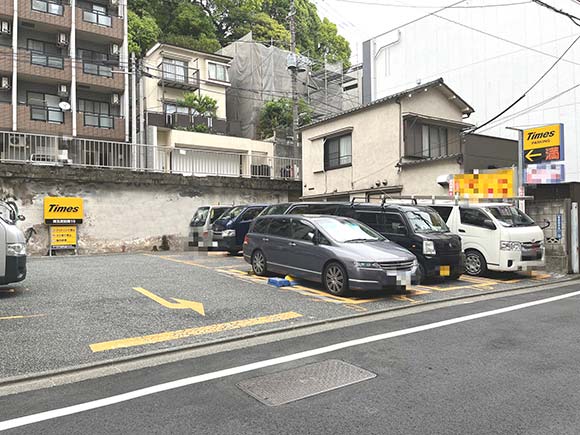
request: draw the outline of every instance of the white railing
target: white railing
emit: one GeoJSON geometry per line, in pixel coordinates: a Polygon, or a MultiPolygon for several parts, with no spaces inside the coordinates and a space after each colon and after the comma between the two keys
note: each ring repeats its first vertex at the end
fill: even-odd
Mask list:
{"type": "Polygon", "coordinates": [[[244,177],[301,180],[301,160],[244,153],[235,153],[128,143],[24,133],[0,132],[0,161],[4,162],[52,165],[108,168],[171,173],[193,176],[213,176],[244,177]]]}

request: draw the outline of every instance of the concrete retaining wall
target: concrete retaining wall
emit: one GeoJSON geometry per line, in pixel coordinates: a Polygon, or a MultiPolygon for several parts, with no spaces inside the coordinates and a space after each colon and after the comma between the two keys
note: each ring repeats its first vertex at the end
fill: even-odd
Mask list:
{"type": "Polygon", "coordinates": [[[188,232],[188,224],[197,206],[210,204],[276,203],[296,199],[301,193],[301,183],[277,180],[217,177],[186,177],[179,175],[152,173],[142,173],[118,170],[8,164],[0,164],[0,198],[14,198],[27,220],[18,224],[21,228],[32,233],[28,246],[29,252],[34,255],[46,255],[48,246],[48,229],[43,220],[43,200],[45,196],[76,196],[84,198],[85,220],[78,228],[80,253],[94,253],[148,250],[160,245],[162,235],[168,236],[172,250],[184,248],[188,232]]]}

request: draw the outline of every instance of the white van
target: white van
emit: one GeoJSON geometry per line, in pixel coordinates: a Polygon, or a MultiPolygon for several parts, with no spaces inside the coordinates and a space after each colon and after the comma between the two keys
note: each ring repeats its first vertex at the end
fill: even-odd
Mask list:
{"type": "Polygon", "coordinates": [[[189,234],[189,246],[197,248],[209,248],[217,246],[218,244],[213,242],[212,225],[221,215],[232,208],[231,206],[216,206],[208,205],[206,206],[201,206],[197,208],[189,224],[190,229],[189,234]]]}
{"type": "Polygon", "coordinates": [[[465,272],[470,275],[478,276],[484,274],[487,270],[506,271],[521,271],[545,266],[544,232],[531,218],[514,206],[506,203],[479,203],[462,205],[443,204],[431,205],[443,218],[453,233],[458,234],[462,240],[462,244],[465,255],[465,272]]]}

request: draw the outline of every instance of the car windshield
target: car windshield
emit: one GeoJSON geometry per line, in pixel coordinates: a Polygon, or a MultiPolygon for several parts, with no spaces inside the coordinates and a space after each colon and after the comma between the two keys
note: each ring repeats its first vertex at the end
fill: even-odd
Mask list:
{"type": "Polygon", "coordinates": [[[534,226],[535,222],[528,216],[517,208],[513,206],[497,206],[493,207],[487,207],[486,210],[494,216],[503,226],[510,227],[523,227],[534,226]]]}
{"type": "Polygon", "coordinates": [[[234,219],[242,213],[246,208],[245,206],[236,206],[238,207],[234,207],[219,217],[222,220],[229,220],[234,219]]]}
{"type": "Polygon", "coordinates": [[[266,208],[260,215],[261,216],[271,215],[284,214],[291,204],[276,204],[278,205],[273,205],[266,208]]]}
{"type": "Polygon", "coordinates": [[[449,229],[441,217],[437,212],[429,210],[415,210],[406,212],[406,215],[413,229],[417,233],[442,233],[449,232],[449,229]]]}
{"type": "Polygon", "coordinates": [[[345,219],[321,218],[316,220],[316,223],[329,235],[336,241],[340,243],[360,243],[383,240],[387,240],[384,237],[369,227],[357,221],[345,219]]]}
{"type": "Polygon", "coordinates": [[[216,208],[212,208],[211,213],[210,219],[210,223],[214,223],[216,220],[222,216],[222,214],[229,210],[229,207],[214,207],[216,208]]]}
{"type": "Polygon", "coordinates": [[[192,218],[191,223],[192,226],[201,226],[205,224],[209,211],[209,207],[201,207],[196,210],[196,211],[192,218]]]}

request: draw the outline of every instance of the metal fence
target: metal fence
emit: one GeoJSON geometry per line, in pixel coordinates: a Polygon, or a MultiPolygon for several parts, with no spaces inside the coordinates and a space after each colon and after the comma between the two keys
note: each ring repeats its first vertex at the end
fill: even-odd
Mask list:
{"type": "Polygon", "coordinates": [[[297,180],[301,180],[301,160],[248,153],[238,153],[137,144],[24,133],[0,132],[0,161],[5,162],[68,166],[108,168],[171,173],[193,176],[213,176],[246,177],[297,180]]]}

